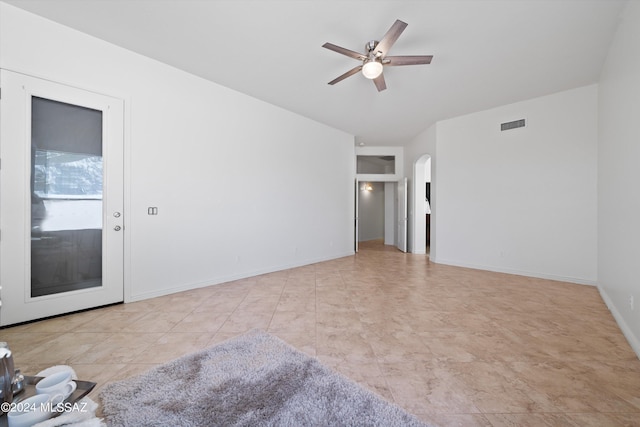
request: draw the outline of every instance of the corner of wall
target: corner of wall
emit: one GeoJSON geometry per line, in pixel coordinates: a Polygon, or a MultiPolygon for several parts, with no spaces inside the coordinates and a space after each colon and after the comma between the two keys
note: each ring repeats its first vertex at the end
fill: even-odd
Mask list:
{"type": "Polygon", "coordinates": [[[602,286],[598,285],[597,287],[601,296],[607,307],[612,314],[614,318],[636,355],[640,360],[640,339],[636,337],[631,328],[627,323],[622,315],[618,310],[616,306],[605,290],[602,286]]]}
{"type": "Polygon", "coordinates": [[[637,236],[640,231],[636,213],[640,205],[640,197],[634,187],[640,176],[635,160],[640,154],[640,131],[634,121],[640,113],[640,20],[640,2],[631,1],[626,4],[606,57],[598,84],[598,194],[597,224],[598,236],[597,261],[598,287],[600,294],[621,330],[636,354],[640,359],[640,311],[634,310],[629,298],[640,298],[637,259],[638,255],[637,236]]]}

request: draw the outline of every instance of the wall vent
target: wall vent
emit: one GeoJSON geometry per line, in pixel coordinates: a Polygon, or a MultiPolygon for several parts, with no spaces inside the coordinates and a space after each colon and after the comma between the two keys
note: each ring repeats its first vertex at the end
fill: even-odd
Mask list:
{"type": "Polygon", "coordinates": [[[519,120],[503,123],[501,125],[501,131],[509,130],[518,128],[526,126],[525,125],[525,119],[521,119],[519,120]]]}

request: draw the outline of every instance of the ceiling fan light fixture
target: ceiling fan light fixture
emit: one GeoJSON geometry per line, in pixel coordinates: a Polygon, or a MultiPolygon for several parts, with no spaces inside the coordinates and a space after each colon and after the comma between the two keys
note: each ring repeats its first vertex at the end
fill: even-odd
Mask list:
{"type": "Polygon", "coordinates": [[[327,42],[321,46],[325,48],[359,61],[361,64],[353,68],[327,83],[333,85],[361,71],[364,77],[372,81],[379,92],[386,89],[386,84],[383,72],[383,67],[427,64],[431,64],[432,55],[392,56],[388,55],[389,51],[407,26],[406,22],[397,19],[380,41],[371,40],[365,44],[365,52],[361,53],[332,44],[327,42]]]}
{"type": "Polygon", "coordinates": [[[368,61],[364,63],[362,69],[362,73],[365,77],[369,79],[373,79],[377,78],[381,74],[383,70],[383,66],[381,62],[373,60],[375,61],[368,61]]]}

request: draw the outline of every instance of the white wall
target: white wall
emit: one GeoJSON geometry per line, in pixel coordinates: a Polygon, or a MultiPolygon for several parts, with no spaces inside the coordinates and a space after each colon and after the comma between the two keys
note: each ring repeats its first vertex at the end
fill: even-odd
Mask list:
{"type": "Polygon", "coordinates": [[[640,117],[640,3],[631,1],[627,5],[604,66],[599,87],[598,208],[598,283],[601,293],[636,353],[640,356],[640,260],[640,222],[637,217],[640,210],[640,192],[638,188],[640,181],[640,131],[638,124],[640,117]],[[634,309],[632,311],[629,299],[634,296],[634,309]]]}
{"type": "Polygon", "coordinates": [[[425,183],[430,183],[431,181],[431,160],[430,158],[426,160],[426,161],[424,169],[424,179],[425,183]]]}
{"type": "Polygon", "coordinates": [[[595,284],[597,277],[596,227],[597,223],[597,85],[592,85],[439,122],[436,127],[437,152],[434,184],[437,190],[434,202],[436,215],[437,257],[431,256],[435,262],[590,284],[595,284]],[[525,128],[501,132],[500,123],[522,118],[528,120],[525,128]]]}
{"type": "Polygon", "coordinates": [[[135,300],[280,269],[353,254],[353,180],[355,175],[353,137],[331,128],[23,11],[0,2],[0,67],[41,77],[125,99],[126,189],[125,299],[135,300]],[[147,206],[158,206],[158,216],[147,216],[147,206]]]}
{"type": "Polygon", "coordinates": [[[373,189],[372,191],[359,191],[359,212],[358,219],[359,230],[358,237],[359,241],[364,241],[375,240],[384,238],[385,219],[385,183],[379,182],[374,183],[370,183],[373,189]]]}

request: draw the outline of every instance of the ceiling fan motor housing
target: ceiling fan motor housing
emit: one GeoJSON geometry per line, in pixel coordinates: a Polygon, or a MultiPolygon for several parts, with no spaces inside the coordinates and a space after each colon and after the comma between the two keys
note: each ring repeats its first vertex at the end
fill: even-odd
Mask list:
{"type": "Polygon", "coordinates": [[[381,56],[381,52],[375,52],[375,48],[379,43],[379,41],[375,40],[371,40],[365,44],[365,50],[368,54],[368,55],[372,60],[372,56],[375,57],[381,56]]]}

